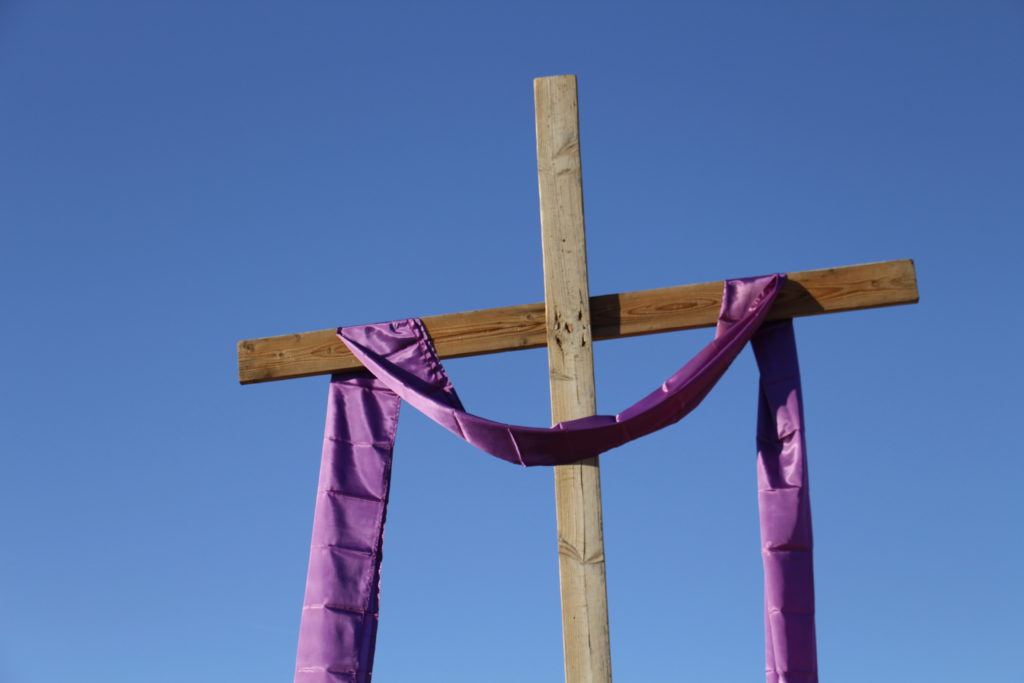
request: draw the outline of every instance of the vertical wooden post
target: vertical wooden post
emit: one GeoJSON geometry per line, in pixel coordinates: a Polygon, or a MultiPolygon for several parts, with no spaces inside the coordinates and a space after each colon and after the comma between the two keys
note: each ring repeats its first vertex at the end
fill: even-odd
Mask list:
{"type": "MultiPolygon", "coordinates": [[[[573,75],[540,78],[534,80],[538,166],[552,419],[554,423],[594,415],[596,408],[584,223],[576,79],[573,75]]],[[[566,683],[611,683],[611,669],[598,457],[555,469],[556,510],[566,683]]]]}

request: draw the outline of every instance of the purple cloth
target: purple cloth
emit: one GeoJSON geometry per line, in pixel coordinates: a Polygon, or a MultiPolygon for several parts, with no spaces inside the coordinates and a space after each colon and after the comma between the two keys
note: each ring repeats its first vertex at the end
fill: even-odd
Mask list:
{"type": "Polygon", "coordinates": [[[818,681],[816,650],[812,549],[813,545],[800,379],[792,320],[764,324],[751,341],[760,372],[760,387],[757,430],[757,463],[758,497],[764,578],[766,661],[766,683],[805,683],[818,681]]]}
{"type": "MultiPolygon", "coordinates": [[[[322,460],[314,518],[308,574],[300,627],[295,683],[368,683],[370,679],[378,619],[379,585],[383,530],[388,499],[393,448],[401,399],[375,378],[362,374],[331,378],[322,460]]],[[[395,357],[391,359],[411,367],[416,376],[449,395],[454,402],[458,401],[439,361],[432,364],[395,357]]]]}
{"type": "Polygon", "coordinates": [[[816,681],[809,507],[807,495],[798,371],[791,325],[788,321],[762,326],[785,275],[727,281],[715,339],[658,389],[618,415],[588,417],[545,428],[523,427],[499,423],[465,412],[419,319],[339,329],[339,336],[373,376],[332,377],[327,426],[297,660],[296,683],[364,683],[370,680],[377,620],[382,535],[399,402],[403,399],[460,437],[499,458],[523,465],[559,465],[593,456],[678,421],[699,404],[752,336],[762,376],[758,437],[759,502],[764,563],[768,683],[816,681]]]}
{"type": "Polygon", "coordinates": [[[523,465],[561,465],[593,456],[676,422],[696,407],[721,376],[764,320],[781,286],[784,276],[773,275],[761,278],[731,281],[715,339],[655,391],[618,415],[597,415],[558,424],[550,428],[513,426],[473,415],[448,402],[427,383],[410,372],[409,360],[424,363],[436,355],[419,319],[342,328],[339,335],[359,361],[392,391],[439,424],[470,443],[498,458],[523,465]]]}

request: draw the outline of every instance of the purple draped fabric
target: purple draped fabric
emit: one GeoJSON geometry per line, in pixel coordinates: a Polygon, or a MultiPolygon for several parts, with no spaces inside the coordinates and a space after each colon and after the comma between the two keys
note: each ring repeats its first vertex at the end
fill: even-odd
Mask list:
{"type": "MultiPolygon", "coordinates": [[[[378,617],[379,585],[383,530],[389,491],[392,455],[401,399],[375,378],[364,375],[332,377],[305,595],[299,635],[295,683],[366,683],[370,681],[378,617]]],[[[391,360],[411,369],[415,376],[459,403],[439,361],[392,354],[391,360]]]]}
{"type": "Polygon", "coordinates": [[[678,421],[699,404],[763,322],[781,286],[784,276],[774,275],[761,278],[730,281],[728,303],[723,312],[715,339],[656,390],[618,415],[597,415],[542,428],[507,425],[467,413],[458,406],[450,405],[427,384],[392,358],[430,357],[434,350],[420,320],[414,319],[339,329],[339,335],[359,361],[392,391],[439,424],[470,443],[498,458],[523,465],[561,465],[593,456],[678,421]]]}
{"type": "Polygon", "coordinates": [[[758,463],[757,467],[758,497],[764,576],[766,659],[766,683],[798,683],[818,680],[817,672],[812,551],[813,546],[800,379],[792,321],[767,323],[753,336],[752,345],[760,372],[760,387],[757,430],[758,463]]]}
{"type": "Polygon", "coordinates": [[[784,275],[727,281],[715,339],[653,393],[616,416],[592,416],[541,429],[500,423],[465,412],[451,385],[421,322],[417,319],[339,329],[339,336],[373,376],[332,377],[327,426],[297,660],[296,683],[365,683],[370,680],[377,620],[382,535],[399,403],[402,398],[453,433],[498,458],[524,465],[558,465],[593,456],[680,420],[700,403],[751,337],[761,373],[758,431],[758,488],[765,581],[767,683],[816,681],[810,517],[805,468],[799,377],[791,322],[763,323],[782,285],[784,275]]]}

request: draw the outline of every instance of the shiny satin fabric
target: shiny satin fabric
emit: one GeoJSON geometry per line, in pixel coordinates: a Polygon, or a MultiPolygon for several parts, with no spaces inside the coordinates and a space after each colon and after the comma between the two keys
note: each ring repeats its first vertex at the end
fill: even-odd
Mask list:
{"type": "MultiPolygon", "coordinates": [[[[325,433],[296,663],[295,683],[366,683],[370,681],[378,620],[379,588],[383,533],[389,493],[392,456],[401,399],[375,378],[363,374],[331,378],[325,433]]],[[[456,398],[442,367],[417,361],[404,363],[411,373],[456,398]]]]}
{"type": "Polygon", "coordinates": [[[340,328],[339,336],[361,363],[394,392],[440,425],[477,447],[503,460],[527,466],[567,464],[596,455],[674,423],[694,409],[711,389],[764,320],[784,280],[784,276],[775,275],[752,279],[731,281],[715,339],[652,393],[617,415],[597,415],[542,428],[507,425],[465,412],[461,407],[451,405],[432,393],[431,387],[389,357],[427,359],[435,353],[419,319],[402,320],[388,323],[340,328]]]}
{"type": "Polygon", "coordinates": [[[513,426],[466,413],[454,391],[421,322],[417,319],[339,329],[339,336],[373,376],[332,377],[327,426],[297,660],[296,683],[364,683],[370,680],[377,620],[382,535],[399,401],[403,399],[453,433],[496,457],[522,465],[561,465],[595,455],[678,421],[699,404],[752,336],[762,377],[758,427],[758,482],[765,580],[767,682],[816,681],[809,507],[806,484],[799,379],[792,328],[788,321],[764,326],[764,320],[781,287],[785,275],[727,281],[715,339],[654,392],[618,415],[589,417],[544,428],[513,426]]]}
{"type": "Polygon", "coordinates": [[[818,681],[817,667],[811,517],[803,420],[801,385],[792,320],[766,323],[752,338],[752,347],[761,373],[757,425],[757,465],[758,499],[764,580],[766,683],[802,683],[818,681]]]}

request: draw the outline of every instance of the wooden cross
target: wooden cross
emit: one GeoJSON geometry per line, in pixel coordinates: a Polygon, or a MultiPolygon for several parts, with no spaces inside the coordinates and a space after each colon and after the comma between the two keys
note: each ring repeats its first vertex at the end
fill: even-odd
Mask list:
{"type": "MultiPolygon", "coordinates": [[[[453,358],[548,346],[552,423],[590,416],[596,412],[592,341],[703,327],[715,326],[723,285],[722,281],[590,297],[588,287],[578,120],[576,77],[568,74],[534,80],[537,150],[546,302],[422,318],[441,358],[453,358]]],[[[556,510],[566,683],[611,683],[611,670],[598,457],[555,468],[556,510]]],[[[913,262],[904,260],[791,273],[768,318],[779,319],[913,303],[919,299],[913,262]]],[[[331,329],[238,342],[239,381],[245,384],[357,370],[361,367],[331,329]]]]}

